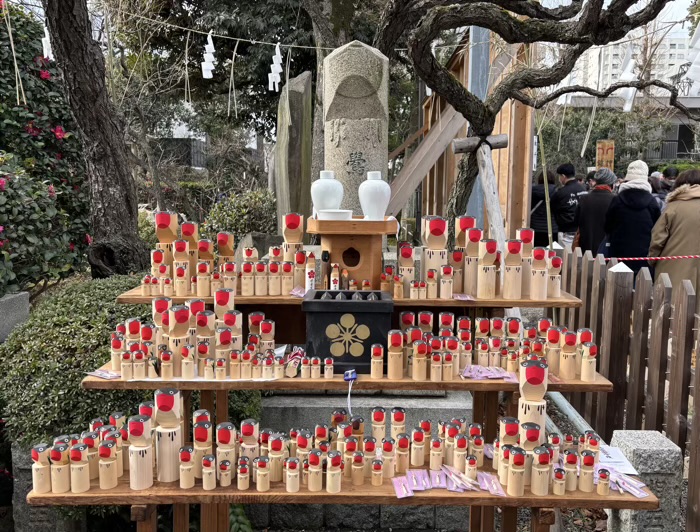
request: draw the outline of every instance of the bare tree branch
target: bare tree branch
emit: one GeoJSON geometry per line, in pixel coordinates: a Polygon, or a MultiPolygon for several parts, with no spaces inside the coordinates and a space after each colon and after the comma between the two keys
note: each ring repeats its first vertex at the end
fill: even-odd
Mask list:
{"type": "Polygon", "coordinates": [[[621,82],[613,84],[603,90],[598,90],[588,87],[580,85],[576,85],[562,88],[556,90],[543,97],[534,98],[521,91],[513,91],[512,97],[528,106],[538,109],[543,107],[549,103],[556,100],[561,96],[574,93],[584,93],[599,98],[604,98],[608,97],[618,90],[625,88],[635,88],[639,90],[643,90],[650,87],[658,87],[665,90],[669,93],[669,104],[677,109],[690,119],[695,120],[700,120],[700,112],[695,111],[690,109],[678,101],[678,90],[674,85],[658,80],[635,80],[637,81],[621,82]]]}
{"type": "Polygon", "coordinates": [[[559,60],[550,67],[544,68],[536,68],[532,67],[516,70],[507,76],[495,87],[487,98],[485,103],[492,113],[497,114],[506,101],[511,98],[513,92],[527,88],[539,88],[554,85],[560,82],[572,71],[576,62],[585,51],[590,48],[591,44],[580,44],[576,46],[566,47],[560,55],[559,60]]]}

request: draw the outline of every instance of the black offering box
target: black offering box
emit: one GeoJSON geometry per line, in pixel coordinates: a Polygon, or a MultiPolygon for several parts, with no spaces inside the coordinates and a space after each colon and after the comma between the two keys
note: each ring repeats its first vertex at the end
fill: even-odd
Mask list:
{"type": "Polygon", "coordinates": [[[386,345],[394,305],[390,293],[378,291],[342,291],[310,290],[305,294],[301,310],[306,313],[306,351],[308,357],[333,357],[336,375],[350,369],[354,369],[359,373],[370,373],[371,353],[371,345],[378,344],[386,345]]]}

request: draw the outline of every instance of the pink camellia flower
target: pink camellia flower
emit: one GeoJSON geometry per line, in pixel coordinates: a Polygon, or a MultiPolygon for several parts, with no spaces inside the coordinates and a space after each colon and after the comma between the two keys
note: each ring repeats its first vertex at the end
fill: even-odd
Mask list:
{"type": "Polygon", "coordinates": [[[91,245],[93,241],[93,239],[90,235],[86,233],[85,238],[86,241],[88,245],[91,245]]]}
{"type": "Polygon", "coordinates": [[[41,132],[39,128],[35,126],[33,121],[31,121],[24,128],[27,133],[34,137],[38,136],[41,132]]]}
{"type": "Polygon", "coordinates": [[[61,152],[57,152],[55,158],[58,160],[62,160],[63,158],[63,154],[61,152]]]}
{"type": "Polygon", "coordinates": [[[79,191],[80,189],[81,188],[77,185],[74,185],[73,189],[76,191],[79,191]]]}
{"type": "Polygon", "coordinates": [[[69,245],[69,248],[72,253],[75,249],[75,244],[71,242],[69,245]]]}
{"type": "Polygon", "coordinates": [[[0,232],[1,234],[4,230],[4,226],[0,225],[0,232]]]}
{"type": "Polygon", "coordinates": [[[0,178],[0,191],[4,191],[6,187],[7,181],[5,178],[0,178]]]}
{"type": "Polygon", "coordinates": [[[40,72],[40,76],[42,80],[47,80],[47,81],[51,79],[51,73],[47,70],[41,70],[40,72]]]}
{"type": "Polygon", "coordinates": [[[66,135],[66,133],[63,127],[59,125],[60,126],[57,126],[51,130],[54,134],[57,139],[60,140],[64,139],[66,135]]]}
{"type": "Polygon", "coordinates": [[[49,197],[50,196],[53,200],[56,196],[55,188],[53,184],[50,184],[48,188],[49,197]]]}

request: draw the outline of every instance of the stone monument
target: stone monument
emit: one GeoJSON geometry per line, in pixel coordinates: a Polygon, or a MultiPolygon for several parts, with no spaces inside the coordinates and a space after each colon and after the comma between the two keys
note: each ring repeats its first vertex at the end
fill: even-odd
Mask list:
{"type": "Polygon", "coordinates": [[[388,99],[389,61],[380,51],[358,41],[354,41],[335,50],[324,59],[324,104],[325,170],[334,171],[337,179],[342,182],[344,189],[343,209],[352,209],[355,215],[362,214],[358,194],[358,187],[366,178],[367,171],[381,171],[385,180],[388,166],[388,99]]]}
{"type": "Polygon", "coordinates": [[[311,200],[310,196],[312,144],[312,79],[311,72],[307,71],[294,78],[290,79],[287,85],[282,89],[278,105],[277,124],[277,139],[274,158],[274,185],[277,202],[278,226],[281,234],[281,217],[290,212],[302,213],[306,219],[311,215],[311,200]]]}

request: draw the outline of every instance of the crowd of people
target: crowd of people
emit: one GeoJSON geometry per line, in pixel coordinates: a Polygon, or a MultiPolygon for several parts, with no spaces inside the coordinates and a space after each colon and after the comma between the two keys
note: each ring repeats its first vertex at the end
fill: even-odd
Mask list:
{"type": "MultiPolygon", "coordinates": [[[[535,232],[535,246],[549,246],[549,222],[553,237],[561,245],[611,257],[655,257],[685,255],[700,255],[700,239],[694,232],[700,229],[700,170],[692,169],[679,173],[675,167],[669,166],[662,171],[650,173],[645,161],[637,160],[629,164],[624,177],[619,177],[610,169],[604,167],[579,179],[572,164],[562,164],[553,172],[539,172],[532,187],[531,202],[531,226],[535,232]],[[548,194],[551,218],[548,220],[546,200],[548,194]]],[[[636,274],[643,266],[650,266],[656,275],[667,272],[673,285],[678,287],[685,278],[691,280],[696,288],[700,285],[700,260],[694,259],[649,261],[624,261],[636,274]]]]}

